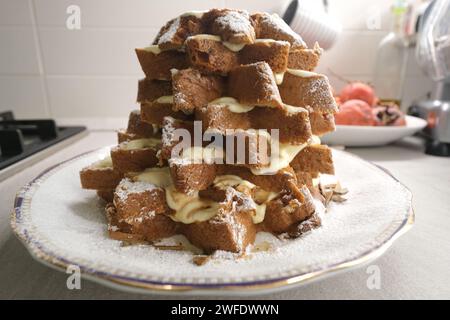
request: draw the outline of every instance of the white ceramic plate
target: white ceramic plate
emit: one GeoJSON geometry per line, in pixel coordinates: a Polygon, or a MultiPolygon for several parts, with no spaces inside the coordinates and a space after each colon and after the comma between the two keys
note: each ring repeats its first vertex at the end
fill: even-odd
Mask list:
{"type": "Polygon", "coordinates": [[[47,170],[26,186],[18,193],[12,218],[13,229],[34,257],[46,264],[64,271],[68,265],[78,265],[86,278],[120,289],[142,292],[171,292],[195,294],[247,295],[251,293],[279,290],[371,261],[384,252],[396,238],[411,226],[414,219],[411,203],[411,194],[404,186],[381,168],[342,151],[333,151],[338,179],[350,190],[345,203],[332,203],[327,213],[322,215],[323,226],[295,240],[280,240],[268,234],[258,234],[257,244],[265,240],[272,246],[270,251],[252,253],[248,258],[236,260],[223,258],[215,259],[200,267],[193,264],[191,252],[158,250],[148,245],[122,247],[120,242],[108,238],[103,209],[104,205],[96,197],[95,193],[81,189],[78,174],[80,169],[107,154],[109,149],[101,149],[75,158],[47,170]]]}
{"type": "Polygon", "coordinates": [[[416,117],[406,116],[406,126],[400,127],[391,127],[387,126],[383,127],[379,126],[360,126],[336,125],[336,131],[328,134],[321,138],[324,144],[335,145],[341,145],[350,147],[379,146],[385,145],[396,141],[405,137],[410,136],[426,127],[427,123],[425,120],[416,117]]]}

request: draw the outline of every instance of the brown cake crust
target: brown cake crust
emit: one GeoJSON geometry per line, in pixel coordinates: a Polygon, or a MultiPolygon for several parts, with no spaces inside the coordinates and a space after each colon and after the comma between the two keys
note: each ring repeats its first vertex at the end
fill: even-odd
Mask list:
{"type": "Polygon", "coordinates": [[[309,71],[313,71],[317,66],[319,62],[320,58],[322,54],[322,50],[316,41],[316,43],[312,49],[300,48],[294,49],[289,52],[289,57],[288,61],[287,68],[294,69],[304,70],[309,71]]]}
{"type": "Polygon", "coordinates": [[[274,192],[280,192],[289,187],[291,182],[297,183],[295,171],[290,167],[285,168],[272,175],[254,175],[247,167],[222,164],[209,164],[205,163],[193,164],[187,164],[172,162],[170,164],[171,175],[177,190],[184,193],[190,193],[194,191],[200,191],[205,190],[212,185],[217,176],[226,175],[234,175],[246,180],[267,191],[274,192]],[[200,176],[202,178],[197,180],[200,176]]]}
{"type": "Polygon", "coordinates": [[[201,34],[208,34],[220,36],[221,40],[231,43],[238,44],[250,44],[254,43],[256,39],[271,39],[285,41],[289,42],[293,47],[306,48],[306,44],[298,34],[291,30],[289,26],[276,14],[258,13],[251,15],[247,12],[243,10],[221,9],[212,9],[199,16],[192,14],[184,14],[167,22],[160,30],[153,43],[164,50],[181,48],[187,39],[191,36],[201,34]]]}
{"type": "Polygon", "coordinates": [[[185,41],[189,36],[197,34],[202,33],[204,29],[202,21],[194,15],[183,15],[178,17],[167,22],[167,24],[161,28],[153,43],[154,45],[158,45],[162,50],[166,50],[181,49],[185,41]]]}
{"type": "Polygon", "coordinates": [[[312,174],[308,172],[297,171],[295,172],[298,183],[298,185],[303,185],[307,186],[310,190],[314,187],[313,182],[313,174],[312,174]]]}
{"type": "Polygon", "coordinates": [[[212,164],[184,164],[182,165],[174,163],[171,163],[170,168],[171,177],[177,191],[187,194],[193,192],[191,191],[203,190],[207,188],[211,185],[215,178],[217,174],[216,165],[212,164]]]}
{"type": "Polygon", "coordinates": [[[272,192],[280,192],[290,188],[292,182],[296,183],[296,179],[294,170],[290,167],[285,168],[272,175],[254,175],[248,168],[240,167],[229,165],[217,165],[217,175],[235,175],[254,184],[264,190],[272,192]]]}
{"type": "Polygon", "coordinates": [[[124,148],[125,144],[129,143],[129,141],[126,141],[111,149],[111,156],[113,164],[114,169],[118,171],[123,173],[132,172],[138,172],[142,171],[147,168],[155,167],[159,162],[157,155],[158,151],[161,146],[149,147],[144,147],[146,148],[128,150],[124,148]]]}
{"type": "Polygon", "coordinates": [[[172,95],[172,85],[171,81],[167,81],[153,80],[145,78],[138,81],[138,90],[137,101],[138,103],[147,102],[152,102],[160,97],[164,96],[168,96],[172,95]]]}
{"type": "Polygon", "coordinates": [[[309,120],[309,114],[307,110],[302,108],[293,113],[284,108],[267,108],[257,107],[250,111],[245,113],[237,113],[230,111],[227,106],[210,104],[210,105],[197,109],[196,114],[196,119],[202,121],[204,131],[213,129],[224,134],[227,129],[265,129],[269,131],[272,129],[279,129],[279,140],[281,143],[302,144],[308,141],[312,137],[311,126],[309,120]]]}
{"type": "Polygon", "coordinates": [[[283,83],[279,87],[279,89],[283,102],[293,106],[302,107],[307,107],[311,108],[313,112],[326,112],[333,113],[337,112],[338,108],[332,93],[328,79],[325,75],[316,74],[306,77],[295,76],[289,72],[285,73],[283,83]]]}
{"type": "Polygon", "coordinates": [[[282,107],[283,103],[272,72],[269,65],[265,62],[259,62],[241,66],[232,70],[228,76],[228,93],[230,96],[235,98],[243,104],[261,106],[282,107]]]}
{"type": "Polygon", "coordinates": [[[153,125],[147,123],[142,121],[141,118],[140,110],[135,110],[130,113],[129,118],[127,129],[127,132],[135,134],[140,137],[147,138],[154,137],[155,135],[155,131],[153,125]]]}
{"type": "Polygon", "coordinates": [[[141,103],[141,117],[142,121],[152,124],[162,126],[164,121],[164,117],[170,117],[182,120],[186,120],[190,118],[190,116],[180,111],[173,111],[173,104],[169,103],[160,103],[155,101],[148,103],[141,103]]]}
{"type": "Polygon", "coordinates": [[[137,183],[125,178],[117,187],[115,192],[113,201],[115,209],[115,215],[113,220],[117,222],[117,226],[122,232],[140,235],[147,241],[152,241],[175,235],[177,228],[177,224],[166,215],[171,213],[171,209],[167,206],[164,189],[158,188],[151,188],[144,190],[139,189],[135,191],[131,188],[137,183]]]}
{"type": "Polygon", "coordinates": [[[137,135],[132,133],[129,133],[124,129],[117,131],[118,142],[119,144],[123,142],[134,140],[142,138],[137,135]]]}
{"type": "Polygon", "coordinates": [[[191,113],[196,109],[204,106],[216,99],[223,97],[232,97],[238,100],[240,103],[252,106],[265,106],[278,107],[282,105],[280,95],[273,76],[273,73],[266,63],[262,62],[249,65],[241,66],[234,68],[229,77],[225,78],[214,75],[206,75],[195,69],[191,68],[179,71],[173,73],[172,83],[174,100],[173,109],[176,111],[180,110],[187,114],[191,113]]]}
{"type": "Polygon", "coordinates": [[[239,10],[221,9],[212,9],[205,13],[201,19],[205,29],[211,34],[220,36],[223,41],[238,44],[249,44],[255,42],[255,31],[251,22],[248,12],[239,10]]]}
{"type": "Polygon", "coordinates": [[[225,47],[221,42],[209,39],[201,39],[194,37],[186,39],[186,50],[189,61],[191,65],[206,74],[212,74],[210,73],[226,76],[234,67],[238,66],[238,57],[235,52],[232,51],[225,47]]]}
{"type": "MultiPolygon", "coordinates": [[[[232,132],[227,132],[223,137],[224,142],[222,148],[217,152],[222,152],[224,156],[222,157],[223,163],[232,163],[237,165],[257,169],[269,165],[270,149],[271,145],[269,136],[256,130],[236,130],[232,132]],[[242,159],[242,153],[246,158],[242,159]],[[237,152],[238,149],[244,152],[237,152]],[[237,158],[240,153],[241,158],[237,158]]],[[[165,160],[170,160],[173,162],[185,164],[192,159],[184,159],[182,154],[174,154],[172,148],[184,139],[174,134],[176,129],[184,129],[188,131],[191,139],[189,147],[206,147],[211,143],[207,141],[202,141],[200,145],[195,145],[194,136],[195,138],[194,127],[192,122],[178,120],[171,117],[166,117],[163,122],[162,137],[161,158],[165,160]]],[[[223,135],[217,132],[216,135],[223,135]]]]}
{"type": "Polygon", "coordinates": [[[154,137],[156,138],[160,138],[160,133],[157,127],[145,122],[141,120],[140,110],[134,110],[130,112],[127,129],[118,131],[118,142],[120,143],[128,141],[146,138],[150,138],[154,137]]]}
{"type": "MultiPolygon", "coordinates": [[[[193,138],[193,123],[180,121],[172,118],[166,118],[163,126],[161,159],[169,160],[169,164],[171,169],[172,178],[178,191],[186,193],[207,188],[214,180],[217,175],[236,175],[268,190],[279,188],[279,177],[283,177],[283,184],[287,179],[283,176],[292,169],[281,170],[278,174],[269,176],[256,176],[251,173],[250,168],[258,168],[258,163],[253,165],[250,164],[237,166],[235,165],[227,165],[225,160],[223,165],[217,163],[213,164],[201,163],[193,163],[185,159],[181,159],[173,158],[172,149],[179,141],[174,138],[173,130],[181,128],[188,130],[193,138]]],[[[311,138],[311,134],[308,130],[308,134],[302,142],[303,143],[307,141],[311,138]]],[[[260,163],[264,164],[268,162],[268,158],[261,158],[260,163]]],[[[307,122],[308,113],[305,111],[303,114],[307,122]]],[[[291,178],[296,176],[293,170],[290,174],[291,178]]],[[[270,156],[270,148],[267,152],[267,156],[270,156]]],[[[256,149],[262,151],[262,148],[258,146],[256,149]]],[[[226,145],[224,150],[226,155],[226,145]]],[[[275,110],[271,108],[267,110],[275,110]]],[[[270,146],[269,142],[266,143],[270,146]]],[[[248,149],[246,151],[248,155],[248,149]]]]}
{"type": "Polygon", "coordinates": [[[315,211],[315,206],[311,195],[307,187],[304,186],[297,190],[302,194],[302,199],[296,198],[294,194],[286,192],[276,199],[271,201],[267,205],[265,218],[261,226],[263,230],[276,234],[280,234],[285,232],[293,226],[309,218],[315,211]]]}
{"type": "Polygon", "coordinates": [[[182,111],[186,113],[193,113],[196,107],[206,105],[211,101],[221,97],[225,90],[225,82],[223,78],[219,76],[209,75],[202,75],[197,69],[188,68],[188,69],[177,71],[172,78],[174,102],[173,109],[176,111],[182,111]]]}
{"type": "Polygon", "coordinates": [[[211,39],[200,39],[193,37],[186,40],[186,48],[188,55],[190,64],[204,73],[210,73],[222,75],[226,75],[232,70],[240,65],[249,64],[259,62],[264,62],[268,63],[272,71],[278,73],[286,72],[289,54],[289,43],[281,41],[270,41],[266,42],[260,41],[244,46],[242,50],[235,52],[231,51],[222,42],[211,39]]]}
{"type": "Polygon", "coordinates": [[[110,190],[97,190],[97,196],[103,200],[107,203],[111,203],[113,201],[114,195],[114,189],[110,190]]]}
{"type": "Polygon", "coordinates": [[[291,165],[295,171],[302,172],[314,173],[334,174],[334,168],[331,149],[325,145],[311,145],[302,150],[293,160],[291,163],[291,165]]]}
{"type": "Polygon", "coordinates": [[[239,62],[241,65],[252,64],[258,62],[266,62],[274,73],[280,73],[285,72],[288,66],[288,61],[290,45],[288,42],[280,41],[258,41],[252,44],[246,45],[239,53],[239,62]]]}
{"type": "Polygon", "coordinates": [[[250,16],[253,22],[256,33],[256,38],[261,39],[270,39],[286,41],[290,43],[292,48],[306,48],[306,43],[302,40],[301,36],[294,32],[279,16],[275,14],[261,13],[256,13],[250,16]]]}
{"type": "Polygon", "coordinates": [[[252,244],[255,240],[257,229],[251,217],[251,212],[242,202],[241,194],[229,189],[226,192],[226,199],[220,203],[219,213],[208,221],[189,224],[182,224],[180,227],[182,233],[187,237],[190,242],[206,251],[208,254],[217,250],[221,250],[238,253],[244,252],[248,245],[252,244]]]}
{"type": "Polygon", "coordinates": [[[122,173],[117,170],[110,167],[106,167],[98,168],[94,164],[84,168],[80,172],[80,179],[82,188],[86,189],[97,190],[110,190],[114,189],[119,183],[123,177],[122,173]]]}
{"type": "Polygon", "coordinates": [[[185,53],[180,51],[172,50],[163,51],[157,54],[147,50],[138,48],[135,51],[142,69],[145,74],[147,79],[162,80],[171,80],[171,69],[184,69],[188,67],[188,62],[187,62],[185,53]]]}
{"type": "Polygon", "coordinates": [[[311,112],[310,115],[310,120],[312,132],[314,135],[321,136],[327,133],[335,131],[336,127],[335,128],[335,123],[334,114],[330,112],[320,113],[322,112],[311,112]]]}

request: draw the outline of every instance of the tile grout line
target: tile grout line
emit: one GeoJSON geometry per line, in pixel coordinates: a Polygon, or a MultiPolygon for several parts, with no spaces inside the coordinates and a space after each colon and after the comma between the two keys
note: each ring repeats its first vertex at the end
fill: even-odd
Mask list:
{"type": "Polygon", "coordinates": [[[38,29],[36,14],[36,10],[34,0],[28,0],[29,5],[30,17],[32,24],[32,28],[34,37],[39,71],[42,89],[43,91],[43,96],[47,114],[47,116],[52,116],[52,109],[50,103],[50,99],[47,81],[44,67],[42,47],[39,34],[38,29]]]}

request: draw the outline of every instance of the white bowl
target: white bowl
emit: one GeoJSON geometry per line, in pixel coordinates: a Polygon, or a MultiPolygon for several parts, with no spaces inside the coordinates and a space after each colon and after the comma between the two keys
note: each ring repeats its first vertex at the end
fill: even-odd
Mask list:
{"type": "Polygon", "coordinates": [[[410,116],[406,116],[406,126],[401,127],[397,126],[361,126],[339,125],[336,126],[336,131],[328,134],[322,137],[323,143],[331,145],[341,145],[350,147],[381,146],[394,142],[400,139],[414,134],[427,126],[427,122],[420,118],[410,116]]]}

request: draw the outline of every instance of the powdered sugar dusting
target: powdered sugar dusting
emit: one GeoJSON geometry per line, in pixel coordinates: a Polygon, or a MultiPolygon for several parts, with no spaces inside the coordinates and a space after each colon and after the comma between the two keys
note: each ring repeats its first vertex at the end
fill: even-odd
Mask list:
{"type": "Polygon", "coordinates": [[[325,108],[335,109],[337,108],[334,102],[333,96],[330,87],[329,82],[326,76],[322,76],[317,78],[309,84],[307,92],[305,92],[305,95],[309,95],[314,96],[314,100],[317,106],[321,106],[325,108]]]}
{"type": "Polygon", "coordinates": [[[158,45],[163,44],[169,42],[171,42],[173,38],[177,32],[180,26],[181,17],[177,17],[171,24],[169,28],[161,35],[158,41],[158,45]]]}
{"type": "Polygon", "coordinates": [[[217,24],[223,28],[227,28],[234,33],[241,33],[246,34],[250,32],[253,28],[250,22],[250,17],[248,12],[244,11],[240,12],[234,11],[229,11],[223,15],[218,17],[215,21],[217,24]]]}
{"type": "Polygon", "coordinates": [[[133,181],[127,178],[124,178],[117,187],[115,193],[120,200],[122,201],[126,201],[126,200],[130,194],[135,194],[142,193],[146,191],[150,191],[156,189],[154,188],[158,188],[152,184],[146,182],[138,181],[133,181]]]}
{"type": "Polygon", "coordinates": [[[174,141],[174,132],[175,128],[174,125],[175,119],[171,117],[165,117],[163,126],[162,131],[162,142],[163,146],[167,147],[171,146],[174,141]]]}
{"type": "Polygon", "coordinates": [[[288,41],[294,44],[305,46],[305,44],[300,35],[293,31],[287,23],[281,18],[276,14],[269,14],[265,13],[267,14],[262,14],[261,19],[261,23],[269,29],[274,31],[272,35],[280,37],[274,40],[283,40],[288,41]]]}
{"type": "MultiPolygon", "coordinates": [[[[296,77],[293,83],[297,83],[299,85],[298,92],[298,100],[296,97],[295,99],[303,103],[302,107],[309,105],[313,110],[318,111],[324,110],[325,111],[333,111],[337,110],[337,106],[332,93],[328,78],[326,76],[317,74],[317,75],[310,77],[300,77],[294,73],[290,73],[288,70],[286,77],[296,77]]],[[[288,103],[294,101],[287,101],[288,103]]]]}
{"type": "Polygon", "coordinates": [[[159,250],[147,245],[141,245],[122,247],[119,242],[108,237],[104,214],[104,206],[96,197],[94,193],[80,189],[77,172],[97,158],[99,154],[94,154],[68,165],[55,173],[42,182],[33,197],[29,213],[24,211],[21,226],[27,229],[31,237],[43,244],[48,252],[52,252],[74,263],[108,273],[142,279],[183,283],[215,283],[251,281],[272,279],[327,268],[332,265],[353,259],[373,249],[389,238],[404,222],[410,209],[410,194],[405,188],[374,166],[341,152],[333,153],[339,180],[343,182],[350,191],[347,196],[348,200],[344,203],[332,203],[327,213],[323,214],[321,227],[298,239],[292,240],[280,240],[267,233],[258,233],[256,243],[269,242],[273,250],[253,253],[248,259],[229,260],[217,259],[200,267],[192,264],[192,253],[181,251],[169,251],[159,250]]]}
{"type": "Polygon", "coordinates": [[[238,252],[242,252],[244,248],[243,247],[244,240],[246,231],[243,225],[238,222],[234,213],[224,212],[220,208],[218,215],[211,220],[211,224],[226,224],[231,228],[232,232],[233,241],[238,249],[238,252]]]}

